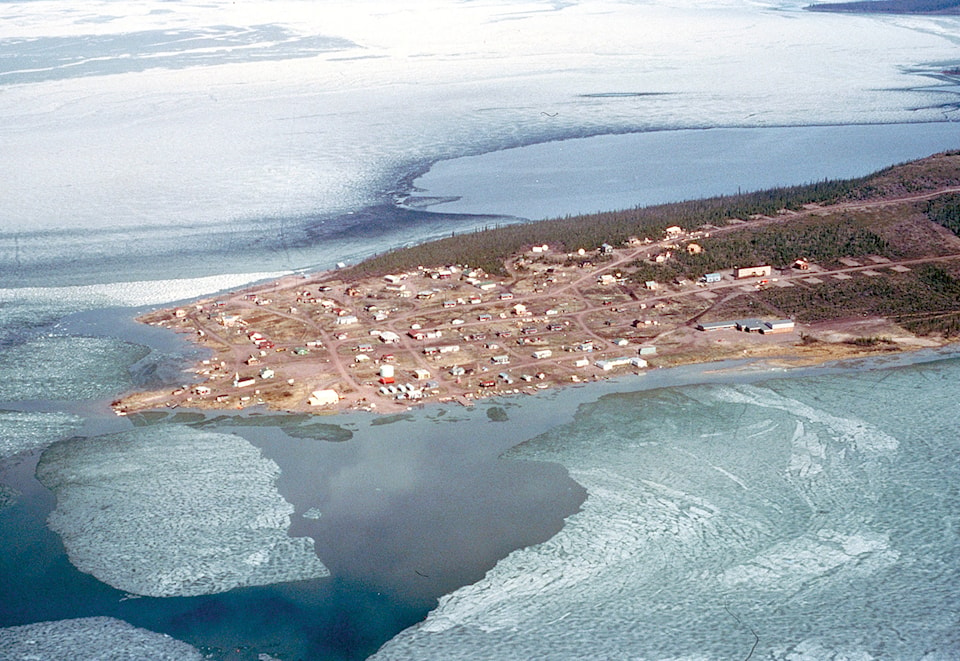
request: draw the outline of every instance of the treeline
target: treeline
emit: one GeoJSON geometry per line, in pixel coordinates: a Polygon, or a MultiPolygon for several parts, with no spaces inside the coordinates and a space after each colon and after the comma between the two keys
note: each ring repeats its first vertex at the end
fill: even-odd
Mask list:
{"type": "Polygon", "coordinates": [[[691,229],[707,224],[721,223],[730,218],[746,218],[759,215],[773,215],[783,209],[796,210],[807,204],[828,204],[853,196],[868,178],[849,180],[827,180],[802,186],[782,187],[761,191],[646,207],[573,216],[505,226],[459,234],[419,245],[386,252],[371,258],[340,274],[345,278],[359,278],[412,269],[419,265],[432,266],[455,263],[479,267],[491,273],[504,275],[504,260],[531,245],[547,244],[568,251],[575,251],[581,248],[592,250],[604,243],[620,245],[632,237],[659,239],[667,227],[675,225],[691,229]]]}
{"type": "Polygon", "coordinates": [[[909,331],[922,335],[935,332],[948,336],[960,335],[960,280],[939,265],[924,265],[909,273],[855,278],[827,283],[780,288],[774,287],[757,293],[762,299],[798,321],[805,323],[862,315],[874,315],[890,317],[909,331]]]}
{"type": "Polygon", "coordinates": [[[960,195],[954,194],[950,194],[928,201],[924,206],[924,212],[930,219],[952,231],[956,235],[960,236],[960,195]]]}
{"type": "MultiPolygon", "coordinates": [[[[753,216],[771,216],[782,210],[797,210],[806,205],[893,197],[960,184],[960,151],[947,153],[887,168],[865,177],[842,180],[825,180],[807,185],[773,188],[768,190],[646,207],[574,216],[510,225],[460,234],[423,244],[382,253],[339,274],[345,278],[358,278],[414,269],[419,265],[430,267],[456,263],[479,267],[493,274],[504,275],[504,260],[530,246],[545,243],[562,250],[594,249],[604,243],[620,246],[631,237],[659,239],[667,226],[678,225],[687,229],[695,229],[708,224],[719,225],[732,218],[747,219],[753,216]]],[[[756,246],[731,245],[725,254],[714,262],[684,263],[691,273],[706,272],[734,263],[765,262],[785,263],[795,256],[804,255],[811,259],[832,259],[832,254],[827,249],[828,237],[791,238],[779,243],[771,236],[759,238],[756,246]],[[751,252],[735,253],[740,248],[749,248],[751,252]]],[[[843,245],[852,244],[854,252],[847,254],[884,253],[876,235],[833,236],[843,245]]],[[[782,229],[772,230],[777,235],[782,229]]]]}
{"type": "Polygon", "coordinates": [[[768,264],[776,268],[787,268],[796,260],[802,258],[827,266],[838,264],[839,258],[872,255],[895,257],[887,240],[868,229],[847,221],[841,216],[839,220],[834,218],[795,225],[779,225],[775,227],[762,227],[705,239],[699,242],[704,251],[693,255],[683,250],[676,251],[673,258],[659,265],[641,260],[629,264],[634,270],[629,277],[637,282],[655,281],[667,282],[682,278],[695,280],[706,274],[737,266],[744,267],[768,264]]]}

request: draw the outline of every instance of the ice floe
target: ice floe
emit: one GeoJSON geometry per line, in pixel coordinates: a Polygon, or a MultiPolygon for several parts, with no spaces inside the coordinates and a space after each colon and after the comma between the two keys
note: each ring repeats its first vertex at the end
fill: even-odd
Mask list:
{"type": "Polygon", "coordinates": [[[16,352],[8,351],[0,353],[0,373],[4,373],[4,379],[0,381],[0,401],[43,399],[52,400],[86,400],[110,397],[132,386],[129,367],[148,354],[149,350],[144,347],[111,339],[75,337],[43,337],[20,346],[16,352]]]}
{"type": "Polygon", "coordinates": [[[63,312],[115,306],[134,306],[157,305],[196,297],[246,285],[259,281],[275,279],[290,272],[265,272],[223,274],[194,278],[121,282],[59,287],[40,287],[0,288],[0,303],[31,304],[45,311],[50,306],[63,312]]]}
{"type": "Polygon", "coordinates": [[[952,489],[960,471],[948,456],[955,451],[956,432],[927,419],[953,400],[948,387],[906,412],[901,405],[921,380],[957,378],[960,361],[949,365],[887,372],[877,379],[870,373],[746,386],[707,385],[611,396],[581,407],[574,423],[557,428],[508,452],[506,458],[561,462],[589,492],[580,512],[569,517],[562,531],[546,542],[511,553],[478,582],[445,596],[426,620],[385,644],[374,659],[472,659],[583,658],[679,659],[762,658],[800,660],[818,658],[950,658],[955,650],[955,623],[939,609],[958,600],[955,511],[958,503],[952,489]],[[934,424],[935,434],[924,434],[926,424],[934,424]]]}
{"type": "Polygon", "coordinates": [[[57,495],[57,509],[48,517],[51,528],[59,533],[74,566],[123,591],[150,596],[187,596],[217,593],[237,587],[319,578],[329,574],[315,554],[311,538],[291,538],[287,532],[294,509],[275,489],[280,468],[245,440],[232,434],[199,431],[180,426],[154,426],[111,435],[58,443],[44,452],[37,470],[38,479],[57,495]]]}
{"type": "Polygon", "coordinates": [[[87,661],[141,661],[148,658],[154,661],[199,661],[204,658],[198,650],[186,643],[177,640],[167,635],[152,632],[111,617],[92,617],[76,619],[43,622],[0,629],[0,658],[12,661],[37,661],[45,659],[83,659],[87,661]]]}
{"type": "Polygon", "coordinates": [[[0,460],[11,457],[17,454],[46,446],[76,430],[80,426],[81,420],[79,416],[63,413],[32,412],[5,410],[0,410],[0,460]]]}

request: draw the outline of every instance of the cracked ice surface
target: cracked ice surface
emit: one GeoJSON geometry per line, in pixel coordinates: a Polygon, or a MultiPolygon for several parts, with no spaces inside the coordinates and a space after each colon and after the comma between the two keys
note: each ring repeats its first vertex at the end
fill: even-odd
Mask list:
{"type": "Polygon", "coordinates": [[[550,541],[512,553],[477,583],[446,596],[423,623],[402,633],[377,652],[376,659],[570,659],[583,657],[644,659],[745,658],[752,651],[757,658],[792,659],[956,658],[960,645],[953,616],[960,601],[960,562],[957,557],[960,499],[954,486],[960,475],[955,459],[960,436],[953,398],[960,360],[933,365],[844,376],[767,382],[762,385],[707,385],[609,396],[581,408],[575,421],[517,447],[506,457],[561,462],[588,491],[586,503],[550,541]]]}
{"type": "Polygon", "coordinates": [[[239,587],[318,578],[330,574],[314,553],[312,539],[288,537],[287,531],[294,508],[275,490],[280,468],[245,440],[232,434],[202,432],[179,426],[156,426],[112,435],[57,443],[44,453],[37,470],[38,479],[57,495],[57,508],[49,517],[50,527],[60,535],[74,566],[123,591],[150,596],[189,596],[217,593],[239,587]]]}
{"type": "Polygon", "coordinates": [[[244,3],[146,0],[115,10],[115,3],[54,1],[0,3],[0,113],[5,129],[0,165],[9,178],[3,229],[42,236],[19,236],[17,259],[28,260],[68,224],[87,234],[99,228],[158,228],[165,235],[245,219],[264,232],[259,220],[344,210],[376,202],[412,164],[578,135],[673,128],[919,121],[942,121],[950,116],[952,99],[916,73],[956,59],[955,24],[946,18],[837,16],[798,11],[797,3],[736,0],[625,2],[590,0],[567,2],[326,2],[297,1],[244,3]]]}
{"type": "Polygon", "coordinates": [[[78,416],[62,413],[29,412],[0,410],[0,460],[11,457],[17,454],[45,446],[60,438],[62,438],[79,427],[81,420],[78,416]]]}
{"type": "Polygon", "coordinates": [[[23,661],[45,659],[83,659],[87,661],[139,661],[146,658],[155,661],[198,661],[204,657],[192,646],[165,635],[135,627],[123,621],[108,617],[85,618],[37,623],[0,629],[0,658],[23,661]]]}
{"type": "Polygon", "coordinates": [[[74,337],[44,337],[27,343],[17,351],[0,353],[0,372],[5,375],[0,384],[0,400],[59,399],[83,400],[109,397],[133,385],[128,367],[150,353],[145,347],[110,339],[74,337]]]}

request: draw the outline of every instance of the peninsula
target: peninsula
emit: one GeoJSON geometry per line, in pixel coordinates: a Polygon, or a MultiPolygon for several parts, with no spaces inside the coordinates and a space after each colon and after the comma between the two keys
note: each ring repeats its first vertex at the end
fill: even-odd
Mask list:
{"type": "Polygon", "coordinates": [[[381,255],[350,268],[295,277],[143,315],[139,320],[187,334],[210,352],[179,388],[131,393],[112,404],[118,415],[161,407],[226,408],[261,406],[279,410],[316,412],[349,409],[395,412],[425,401],[469,403],[490,395],[517,394],[685,363],[750,357],[781,365],[799,365],[873,353],[943,345],[960,331],[960,154],[951,152],[896,166],[867,177],[632,210],[513,225],[473,232],[381,255]]]}

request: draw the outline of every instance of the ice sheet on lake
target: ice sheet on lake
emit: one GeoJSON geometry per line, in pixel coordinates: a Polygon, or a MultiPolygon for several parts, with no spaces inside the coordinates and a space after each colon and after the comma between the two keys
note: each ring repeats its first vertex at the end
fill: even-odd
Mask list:
{"type": "Polygon", "coordinates": [[[836,658],[953,658],[960,649],[954,616],[960,601],[960,561],[956,554],[960,501],[955,486],[960,474],[955,457],[960,445],[960,419],[945,422],[942,412],[956,406],[950,385],[960,374],[960,360],[923,366],[839,377],[774,381],[752,386],[709,385],[609,396],[581,408],[575,421],[510,451],[507,457],[561,462],[589,493],[581,511],[568,519],[562,531],[548,542],[512,553],[479,582],[444,597],[425,622],[402,633],[382,648],[375,659],[571,659],[583,657],[649,659],[755,657],[779,659],[836,658]],[[928,397],[905,409],[921,381],[928,397]]]}
{"type": "Polygon", "coordinates": [[[78,416],[56,412],[39,412],[0,410],[0,460],[11,457],[17,454],[46,446],[70,434],[80,426],[81,420],[78,416]]]}
{"type": "Polygon", "coordinates": [[[87,661],[141,661],[146,658],[155,661],[199,661],[204,658],[197,649],[170,636],[135,627],[126,622],[108,617],[91,617],[78,619],[43,622],[0,629],[0,658],[12,661],[22,661],[46,659],[83,659],[87,661]]]}
{"type": "Polygon", "coordinates": [[[105,228],[156,228],[163,232],[228,231],[241,220],[262,219],[263,232],[283,232],[283,220],[351,209],[383,199],[416,164],[560,138],[614,132],[718,126],[757,126],[945,120],[952,113],[951,98],[931,77],[957,58],[953,18],[843,16],[802,12],[796,2],[755,3],[744,0],[636,3],[607,0],[464,3],[327,2],[321,11],[310,1],[232,3],[146,0],[117,13],[113,2],[0,2],[0,46],[25,57],[0,58],[0,114],[5,132],[0,168],[6,173],[3,230],[20,238],[3,244],[11,259],[28,261],[68,227],[88,232],[105,228]],[[28,84],[14,81],[46,68],[71,77],[28,84]],[[155,60],[152,69],[129,71],[145,52],[155,60]],[[257,61],[261,49],[271,61],[257,61]]]}
{"type": "Polygon", "coordinates": [[[43,310],[51,308],[60,314],[89,309],[118,306],[138,306],[155,305],[193,298],[262,281],[276,279],[290,272],[270,272],[224,274],[194,278],[107,283],[60,287],[40,287],[0,288],[0,304],[10,303],[29,306],[43,310]]]}
{"type": "Polygon", "coordinates": [[[8,351],[0,353],[0,372],[5,376],[0,382],[0,401],[45,399],[50,400],[86,400],[111,397],[133,386],[128,368],[150,352],[144,347],[111,339],[74,337],[42,337],[19,347],[16,352],[8,351]]]}
{"type": "Polygon", "coordinates": [[[222,592],[237,587],[325,577],[329,573],[316,556],[310,538],[292,538],[286,534],[294,508],[281,497],[275,487],[280,468],[242,438],[230,434],[203,432],[180,426],[153,426],[113,435],[61,442],[46,450],[37,469],[38,478],[57,495],[57,507],[48,520],[51,528],[60,534],[73,565],[120,590],[150,596],[189,596],[222,592]]]}

